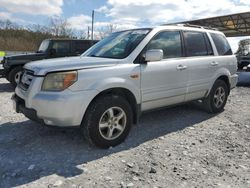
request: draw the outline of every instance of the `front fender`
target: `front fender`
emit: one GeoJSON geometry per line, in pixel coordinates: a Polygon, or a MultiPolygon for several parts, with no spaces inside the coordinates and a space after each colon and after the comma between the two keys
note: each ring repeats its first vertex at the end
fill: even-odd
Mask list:
{"type": "Polygon", "coordinates": [[[75,84],[70,87],[70,89],[74,91],[87,90],[96,90],[100,92],[110,89],[115,88],[123,88],[129,90],[135,97],[137,104],[141,104],[140,82],[140,67],[139,65],[131,64],[128,64],[124,65],[107,67],[95,68],[80,70],[78,72],[78,80],[75,84]]]}
{"type": "Polygon", "coordinates": [[[101,81],[97,82],[90,86],[91,88],[95,88],[97,90],[101,93],[103,91],[114,88],[123,88],[128,90],[135,96],[137,104],[141,103],[140,87],[136,84],[140,84],[138,83],[136,83],[129,79],[127,79],[116,77],[110,77],[112,78],[107,78],[101,81]]]}
{"type": "Polygon", "coordinates": [[[25,60],[9,60],[5,63],[4,64],[4,68],[6,69],[10,69],[11,67],[22,66],[27,63],[31,61],[25,60]]]}

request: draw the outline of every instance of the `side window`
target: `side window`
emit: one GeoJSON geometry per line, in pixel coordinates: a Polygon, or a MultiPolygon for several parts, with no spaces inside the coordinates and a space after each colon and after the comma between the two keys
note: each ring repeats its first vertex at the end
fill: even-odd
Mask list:
{"type": "Polygon", "coordinates": [[[52,48],[56,50],[56,53],[60,54],[65,53],[69,53],[70,51],[70,42],[62,41],[54,41],[52,48]]]}
{"type": "Polygon", "coordinates": [[[210,34],[214,42],[217,49],[219,55],[232,55],[232,51],[230,46],[225,36],[224,36],[220,34],[212,33],[210,34]]]}
{"type": "Polygon", "coordinates": [[[182,49],[180,32],[178,31],[165,31],[158,34],[151,40],[147,46],[147,50],[154,49],[162,49],[164,54],[163,58],[171,58],[182,57],[182,49]]]}
{"type": "Polygon", "coordinates": [[[212,49],[206,34],[201,32],[191,31],[184,31],[184,36],[186,51],[186,55],[189,56],[202,56],[211,55],[213,54],[212,49]]]}
{"type": "Polygon", "coordinates": [[[83,53],[84,52],[90,47],[90,42],[88,41],[75,41],[75,52],[79,53],[83,53]]]}

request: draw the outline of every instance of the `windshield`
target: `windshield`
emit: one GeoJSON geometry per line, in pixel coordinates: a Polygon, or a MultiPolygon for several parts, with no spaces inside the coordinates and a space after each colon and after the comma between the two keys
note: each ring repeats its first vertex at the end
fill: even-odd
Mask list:
{"type": "Polygon", "coordinates": [[[139,30],[134,30],[124,31],[113,33],[101,41],[99,42],[91,48],[85,53],[84,52],[83,56],[97,57],[110,58],[121,59],[125,58],[131,53],[150,31],[149,29],[137,29],[139,30]]]}
{"type": "Polygon", "coordinates": [[[49,40],[44,40],[41,44],[38,50],[38,52],[45,52],[48,48],[49,44],[49,40]]]}

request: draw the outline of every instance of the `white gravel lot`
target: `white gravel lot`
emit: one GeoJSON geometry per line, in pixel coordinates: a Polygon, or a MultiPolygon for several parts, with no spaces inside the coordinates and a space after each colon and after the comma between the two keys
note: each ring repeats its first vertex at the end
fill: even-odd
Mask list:
{"type": "Polygon", "coordinates": [[[250,87],[238,87],[232,91],[224,112],[216,115],[209,114],[191,105],[184,105],[152,112],[144,114],[141,118],[139,124],[133,127],[127,140],[119,146],[105,150],[89,147],[78,129],[60,129],[44,127],[28,120],[24,116],[13,111],[10,98],[13,93],[13,89],[4,79],[0,79],[0,187],[69,187],[187,187],[250,187],[250,87]]]}

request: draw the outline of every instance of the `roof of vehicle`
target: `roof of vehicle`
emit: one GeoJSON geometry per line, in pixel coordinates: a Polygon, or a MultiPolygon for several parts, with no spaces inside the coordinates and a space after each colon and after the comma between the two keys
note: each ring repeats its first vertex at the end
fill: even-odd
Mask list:
{"type": "MultiPolygon", "coordinates": [[[[44,40],[57,41],[92,41],[88,39],[72,39],[58,38],[49,38],[51,39],[46,39],[44,40]]],[[[94,41],[99,41],[97,40],[92,40],[94,41]]]]}
{"type": "Polygon", "coordinates": [[[223,34],[223,33],[214,28],[197,25],[183,24],[176,24],[170,25],[166,24],[168,25],[162,25],[155,28],[160,30],[165,29],[172,29],[185,30],[200,31],[205,32],[209,32],[223,34]]]}
{"type": "Polygon", "coordinates": [[[173,29],[180,30],[191,30],[196,31],[211,32],[223,34],[223,33],[214,28],[202,26],[197,25],[183,24],[170,24],[172,25],[165,24],[167,25],[163,25],[149,28],[139,28],[124,30],[115,32],[115,33],[120,32],[128,31],[139,30],[151,30],[155,29],[160,30],[169,29],[169,30],[173,29]]]}

